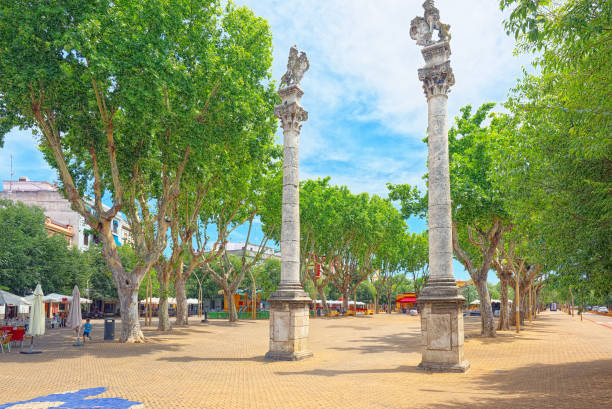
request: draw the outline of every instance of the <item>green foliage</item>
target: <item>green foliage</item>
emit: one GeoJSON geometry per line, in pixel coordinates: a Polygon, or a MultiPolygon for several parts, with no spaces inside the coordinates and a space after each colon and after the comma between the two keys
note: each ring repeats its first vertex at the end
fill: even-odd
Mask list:
{"type": "Polygon", "coordinates": [[[83,292],[87,280],[86,273],[82,267],[85,260],[78,250],[69,248],[65,238],[58,235],[49,236],[45,226],[45,216],[42,209],[25,205],[23,203],[1,200],[0,205],[0,224],[3,230],[0,236],[0,285],[17,294],[26,295],[32,292],[39,282],[46,293],[55,292],[65,294],[70,294],[74,285],[78,284],[83,292]]]}
{"type": "Polygon", "coordinates": [[[220,289],[221,291],[221,287],[211,279],[211,277],[205,274],[201,271],[196,271],[187,279],[186,286],[186,296],[189,298],[198,298],[198,293],[199,285],[197,280],[196,275],[202,280],[202,293],[203,299],[208,300],[217,298],[223,296],[218,294],[220,289]]]}
{"type": "MultiPolygon", "coordinates": [[[[280,281],[280,277],[281,265],[280,260],[274,258],[270,258],[252,267],[257,290],[261,290],[262,299],[268,299],[271,294],[275,291],[280,281]]],[[[243,287],[250,289],[252,285],[251,278],[251,274],[248,273],[243,283],[243,287]]]]}
{"type": "Polygon", "coordinates": [[[500,286],[487,282],[487,284],[489,291],[490,298],[499,300],[501,299],[501,295],[500,286]]]}
{"type": "Polygon", "coordinates": [[[469,306],[471,302],[472,302],[477,299],[478,299],[478,293],[476,289],[473,284],[472,286],[471,284],[466,286],[462,289],[462,294],[466,300],[466,306],[469,306]]]}
{"type": "MultiPolygon", "coordinates": [[[[609,62],[612,58],[612,3],[608,1],[569,0],[564,2],[513,0],[503,0],[501,8],[513,8],[505,27],[519,38],[518,51],[540,50],[534,63],[538,68],[538,74],[526,74],[511,94],[506,106],[510,113],[506,119],[506,126],[497,136],[499,143],[496,164],[498,181],[509,201],[509,208],[516,219],[516,227],[529,241],[533,259],[559,275],[564,287],[577,284],[584,273],[591,289],[601,296],[612,293],[612,193],[612,138],[612,67],[609,62]]],[[[547,282],[553,286],[554,274],[547,282]]]]}
{"type": "MultiPolygon", "coordinates": [[[[81,256],[82,260],[81,269],[85,285],[81,290],[82,294],[85,294],[85,289],[89,287],[89,298],[96,299],[104,299],[111,300],[118,299],[117,291],[110,270],[102,253],[102,245],[91,245],[81,256]]],[[[128,271],[135,267],[138,261],[136,254],[131,246],[125,244],[122,246],[118,247],[119,256],[122,263],[128,271]]]]}
{"type": "Polygon", "coordinates": [[[58,170],[67,197],[90,226],[102,233],[116,212],[122,209],[129,219],[138,263],[127,278],[111,234],[101,234],[116,282],[130,281],[139,283],[161,254],[167,242],[168,217],[182,189],[189,193],[181,198],[181,211],[193,204],[194,196],[213,190],[223,192],[220,199],[206,203],[238,203],[245,198],[239,193],[258,194],[251,181],[262,176],[252,168],[269,167],[274,153],[273,136],[277,124],[272,112],[277,98],[271,78],[272,38],[267,22],[246,8],[215,0],[194,1],[124,0],[53,1],[49,0],[8,0],[0,5],[0,136],[15,126],[34,129],[41,138],[40,145],[50,165],[58,170]],[[113,208],[105,213],[102,209],[101,199],[111,197],[113,208]],[[85,194],[96,201],[93,211],[84,201],[85,194]]]}
{"type": "Polygon", "coordinates": [[[367,281],[362,281],[357,288],[357,301],[368,303],[374,303],[374,294],[376,294],[376,289],[373,284],[367,281]]]}

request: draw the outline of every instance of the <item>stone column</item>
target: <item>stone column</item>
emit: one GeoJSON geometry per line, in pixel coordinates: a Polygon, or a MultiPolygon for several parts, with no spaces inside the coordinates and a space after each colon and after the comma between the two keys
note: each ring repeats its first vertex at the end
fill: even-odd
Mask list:
{"type": "Polygon", "coordinates": [[[278,94],[283,102],[273,112],[280,119],[284,137],[283,156],[283,177],[281,247],[281,280],[278,288],[269,299],[270,307],[270,348],[265,358],[273,360],[300,360],[312,356],[307,344],[309,331],[309,307],[311,300],[302,287],[300,281],[300,230],[299,207],[299,135],[303,121],[307,120],[308,114],[300,104],[303,92],[299,86],[299,81],[309,65],[304,53],[297,57],[297,48],[291,47],[287,74],[283,77],[278,94]]]}
{"type": "Polygon", "coordinates": [[[448,92],[455,81],[450,64],[449,26],[439,22],[439,12],[434,6],[432,0],[427,0],[423,5],[425,12],[424,17],[416,17],[411,24],[411,37],[416,40],[418,45],[423,45],[422,54],[425,60],[425,66],[417,71],[428,102],[428,199],[429,255],[430,276],[419,297],[421,308],[421,328],[423,349],[422,360],[419,367],[426,370],[440,372],[466,372],[470,367],[463,354],[464,334],[463,315],[462,308],[465,301],[456,284],[452,270],[452,258],[453,254],[448,142],[447,111],[448,92]],[[440,37],[436,42],[430,38],[436,29],[440,37]]]}

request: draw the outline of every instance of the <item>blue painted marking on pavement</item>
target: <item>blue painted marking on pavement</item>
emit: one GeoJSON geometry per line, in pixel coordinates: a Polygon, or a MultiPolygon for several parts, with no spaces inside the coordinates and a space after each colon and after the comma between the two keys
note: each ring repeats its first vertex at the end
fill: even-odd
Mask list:
{"type": "MultiPolygon", "coordinates": [[[[98,395],[107,390],[103,386],[96,388],[91,388],[83,389],[73,392],[54,394],[39,397],[29,400],[9,403],[0,405],[0,409],[9,409],[16,405],[31,403],[51,403],[53,408],[86,409],[90,408],[105,409],[128,409],[136,405],[140,405],[140,402],[134,402],[120,398],[94,398],[86,399],[86,398],[98,395]],[[59,406],[55,406],[59,402],[64,402],[59,406]]],[[[40,408],[45,406],[38,405],[35,407],[40,408]]]]}

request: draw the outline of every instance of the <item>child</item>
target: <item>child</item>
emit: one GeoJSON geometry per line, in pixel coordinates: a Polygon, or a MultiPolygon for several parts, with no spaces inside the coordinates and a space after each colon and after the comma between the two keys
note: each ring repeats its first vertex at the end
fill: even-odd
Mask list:
{"type": "Polygon", "coordinates": [[[57,322],[57,313],[54,313],[51,320],[51,328],[55,328],[55,326],[57,322]]]}
{"type": "Polygon", "coordinates": [[[83,338],[83,342],[85,342],[85,337],[89,338],[90,342],[92,339],[90,333],[92,328],[92,324],[90,323],[90,319],[86,319],[86,322],[84,326],[83,338]]]}

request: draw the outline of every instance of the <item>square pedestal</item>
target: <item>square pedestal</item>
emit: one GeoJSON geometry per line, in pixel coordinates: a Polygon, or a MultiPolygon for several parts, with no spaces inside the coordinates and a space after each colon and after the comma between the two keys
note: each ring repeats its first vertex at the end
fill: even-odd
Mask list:
{"type": "Polygon", "coordinates": [[[270,351],[265,355],[266,359],[287,361],[300,360],[310,357],[314,354],[308,350],[309,320],[309,300],[303,301],[298,301],[276,300],[270,299],[270,351]]]}
{"type": "Polygon", "coordinates": [[[437,300],[432,302],[427,301],[422,304],[421,321],[421,330],[423,350],[422,355],[422,361],[419,365],[420,369],[436,372],[466,372],[469,368],[469,364],[464,358],[464,329],[462,308],[463,300],[437,300]]]}

